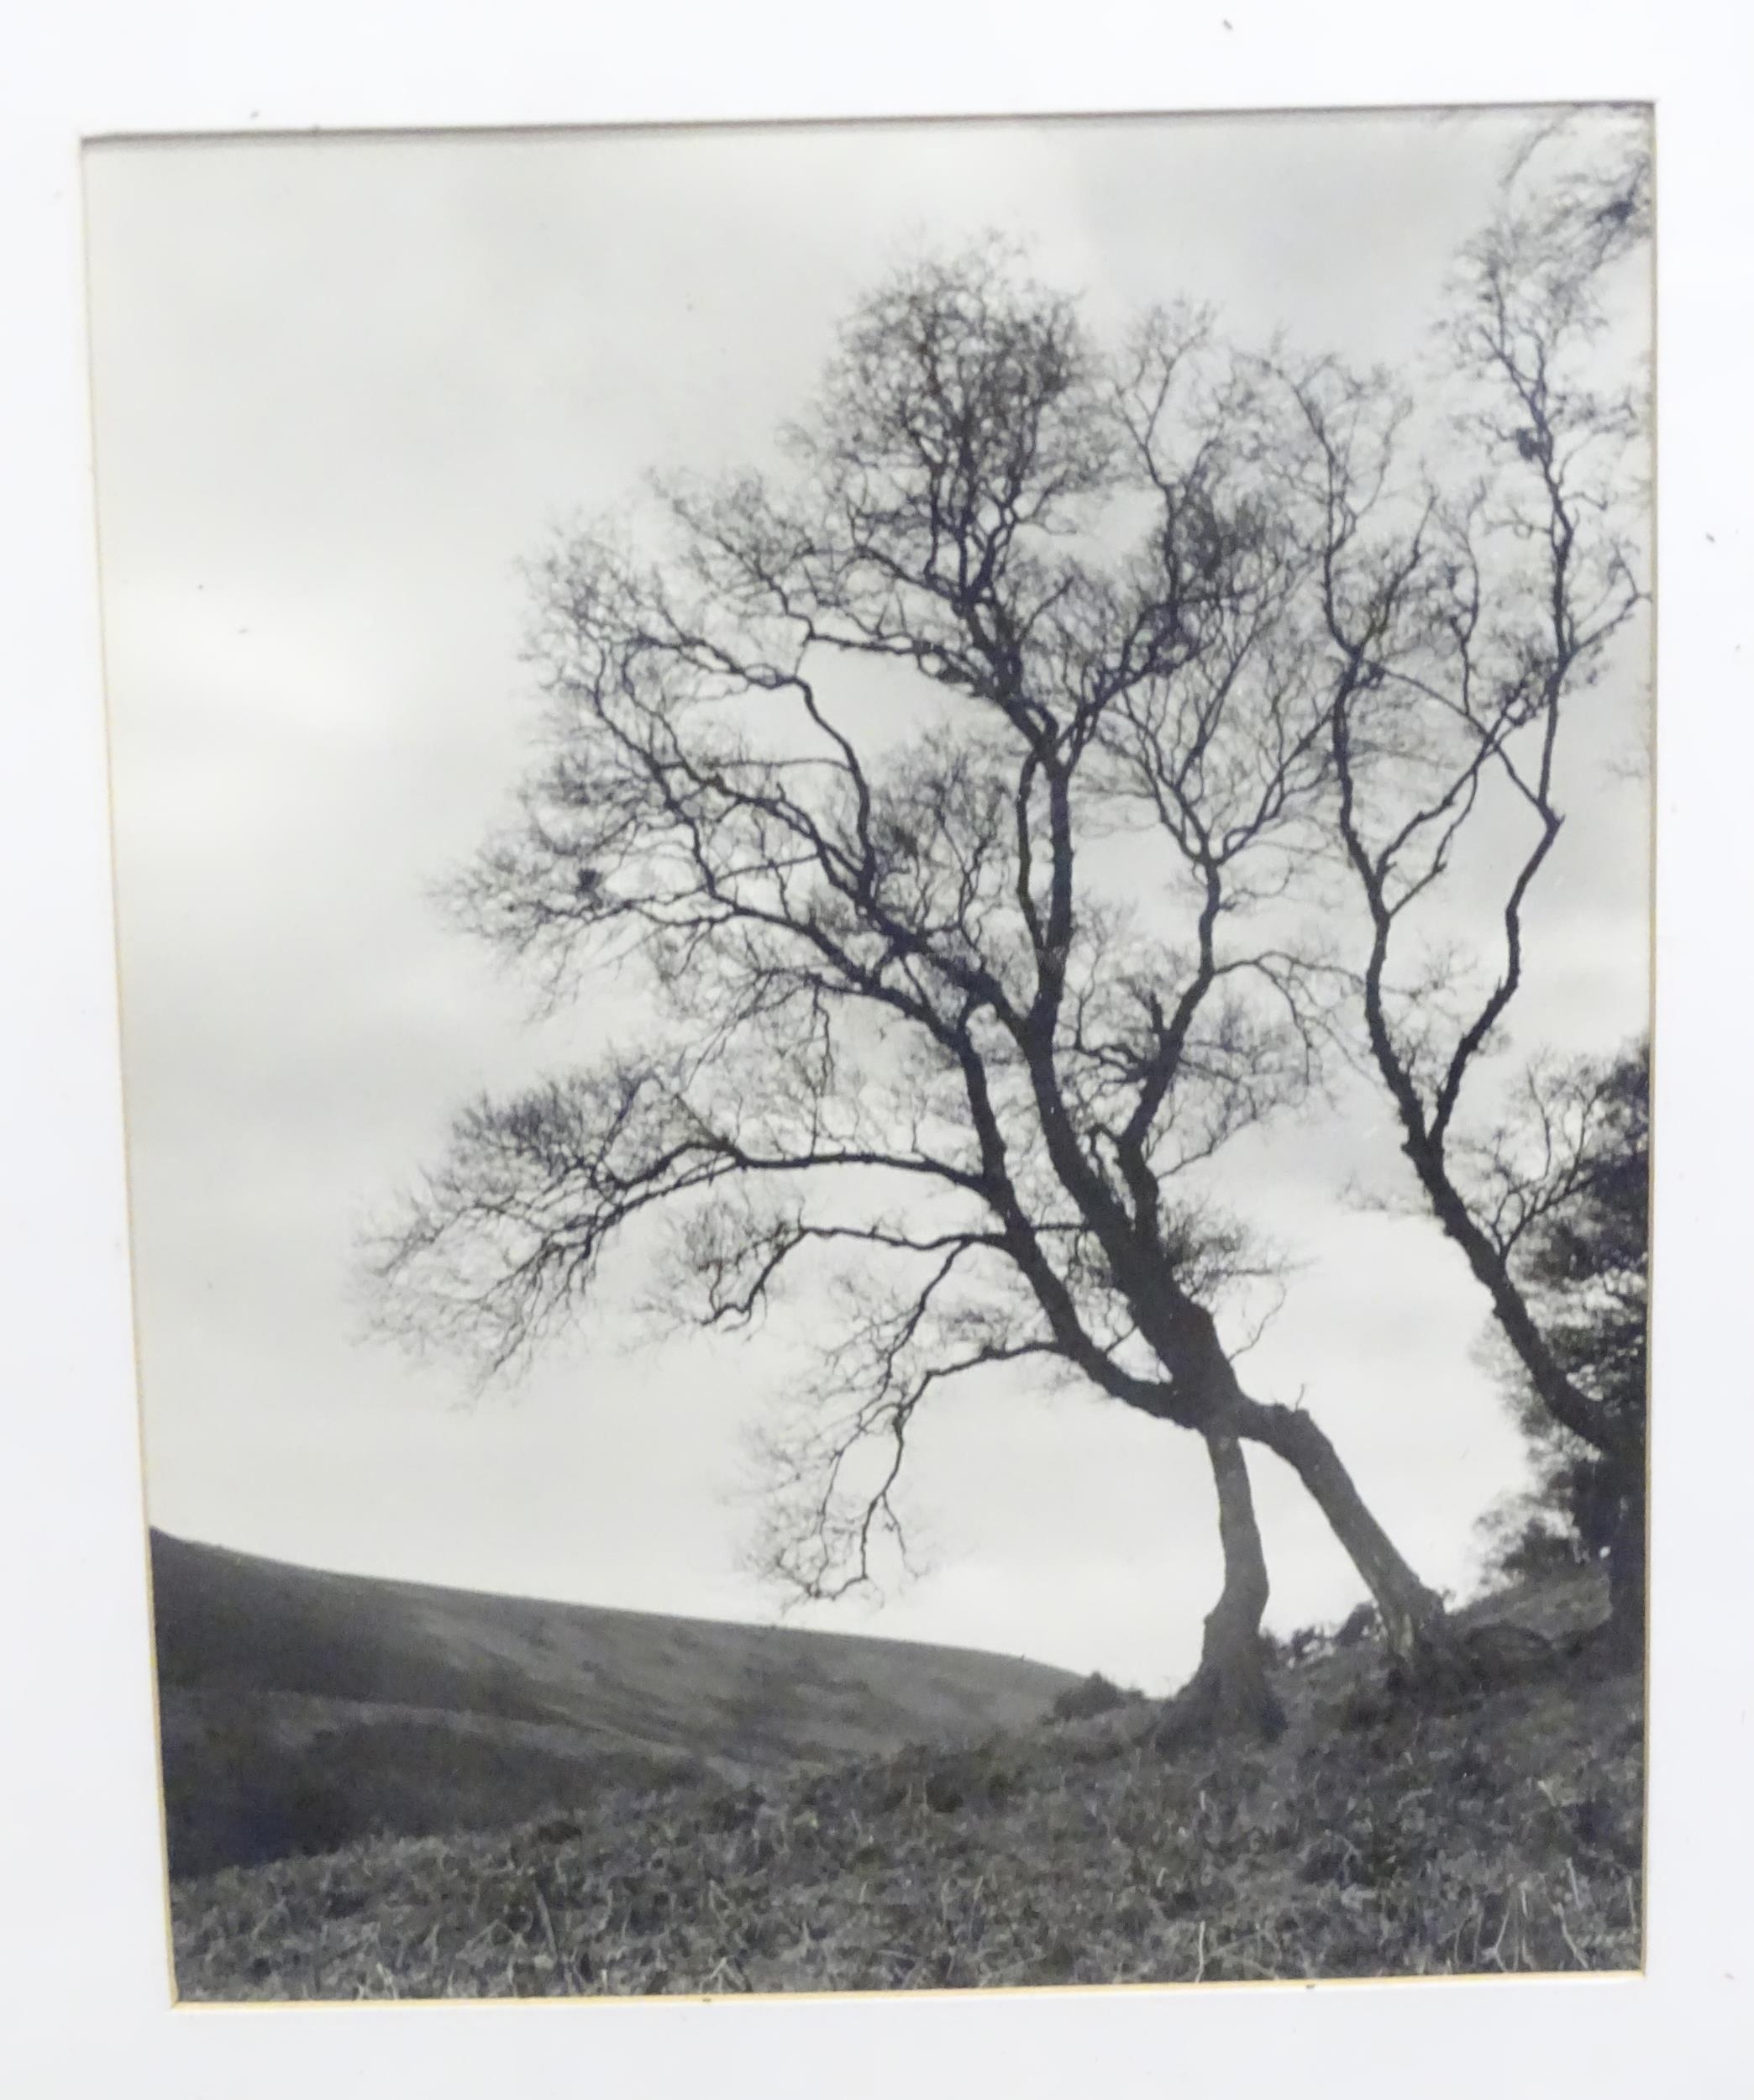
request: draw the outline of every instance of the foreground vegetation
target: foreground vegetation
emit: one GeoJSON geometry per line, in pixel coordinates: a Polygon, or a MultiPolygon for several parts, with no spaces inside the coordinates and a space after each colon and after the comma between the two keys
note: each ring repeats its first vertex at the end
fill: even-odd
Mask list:
{"type": "Polygon", "coordinates": [[[618,1787],[497,1833],[377,1841],[179,1883],[172,1893],[176,1959],[181,1994],[202,1999],[762,1992],[1633,1969],[1641,1960],[1643,1700],[1638,1678],[1578,1635],[1603,1607],[1599,1578],[1583,1573],[1493,1602],[1490,1620],[1537,1628],[1553,1646],[1538,1665],[1437,1702],[1386,1696],[1380,1654],[1368,1645],[1317,1656],[1284,1673],[1287,1732],[1273,1746],[1165,1751],[1151,1740],[1158,1709],[1137,1698],[955,1749],[922,1748],[746,1785],[686,1775],[643,1791],[618,1787]]]}

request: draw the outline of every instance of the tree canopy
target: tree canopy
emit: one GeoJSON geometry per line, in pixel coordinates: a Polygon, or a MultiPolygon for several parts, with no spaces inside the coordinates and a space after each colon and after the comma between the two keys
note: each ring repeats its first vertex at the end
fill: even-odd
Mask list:
{"type": "Polygon", "coordinates": [[[1559,700],[1586,680],[1637,599],[1631,558],[1609,517],[1597,455],[1630,434],[1620,407],[1556,376],[1560,350],[1594,339],[1591,289],[1636,235],[1632,207],[1564,186],[1468,251],[1438,375],[1452,393],[1442,479],[1411,447],[1411,405],[1388,378],[1228,344],[1210,314],[1168,307],[1109,347],[1093,340],[1074,304],[995,248],[911,264],[882,284],[852,317],[776,475],[664,484],[633,528],[565,535],[535,569],[532,658],[547,700],[542,752],[513,822],[456,886],[458,910],[559,1004],[611,970],[648,1001],[640,1038],[513,1096],[475,1103],[376,1250],[383,1318],[502,1371],[591,1305],[606,1247],[648,1218],[666,1228],[663,1294],[675,1319],[737,1330],[801,1286],[817,1360],[799,1415],[774,1444],[773,1571],[816,1596],[869,1578],[918,1410],[954,1379],[1008,1366],[1067,1376],[1205,1440],[1218,1485],[1235,1622],[1252,1639],[1266,1592],[1242,1446],[1263,1442],[1294,1467],[1357,1562],[1398,1648],[1440,1637],[1442,1611],[1380,1529],[1311,1416],[1246,1392],[1235,1364],[1278,1275],[1235,1203],[1234,1142],[1302,1104],[1364,1037],[1396,1104],[1421,1182],[1494,1295],[1510,1249],[1478,1261],[1480,1181],[1459,1197],[1449,1132],[1463,1079],[1516,989],[1521,903],[1557,827],[1550,790],[1559,700]],[[1441,1020],[1464,980],[1405,987],[1391,969],[1409,912],[1437,882],[1490,780],[1534,812],[1537,842],[1510,865],[1500,977],[1439,1049],[1441,1020]],[[1362,886],[1371,946],[1358,965],[1333,931],[1346,876],[1362,886]]]}

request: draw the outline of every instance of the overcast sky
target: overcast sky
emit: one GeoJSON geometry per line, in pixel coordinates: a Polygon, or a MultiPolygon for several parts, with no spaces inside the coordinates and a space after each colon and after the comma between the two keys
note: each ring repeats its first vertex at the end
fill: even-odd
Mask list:
{"type": "MultiPolygon", "coordinates": [[[[629,501],[649,469],[757,459],[811,388],[841,314],[883,269],[916,246],[1006,231],[1103,327],[1178,294],[1215,302],[1229,328],[1410,366],[1452,249],[1484,216],[1502,156],[1528,119],[1384,117],[106,145],[87,159],[94,384],[138,1318],[151,1520],[182,1535],[333,1567],[712,1617],[771,1618],[778,1602],[737,1569],[750,1514],[726,1495],[772,1378],[757,1343],[633,1347],[632,1325],[606,1317],[509,1392],[471,1400],[459,1371],[360,1344],[348,1264],[356,1222],[434,1150],[459,1100],[553,1061],[565,1034],[532,1035],[522,993],[434,910],[428,893],[503,810],[531,729],[518,567],[558,522],[629,501]]],[[[928,1573],[885,1604],[811,1614],[816,1623],[1023,1652],[1158,1688],[1189,1667],[1218,1575],[1209,1478],[1198,1441],[1082,1395],[1028,1398],[995,1383],[941,1404],[919,1437],[912,1499],[930,1537],[928,1573]]],[[[1473,1569],[1473,1522],[1519,1462],[1496,1396],[1472,1357],[1486,1305],[1435,1227],[1344,1210],[1326,1173],[1339,1154],[1393,1166],[1380,1116],[1366,1110],[1252,1190],[1259,1213],[1305,1260],[1279,1322],[1247,1362],[1250,1389],[1316,1409],[1389,1528],[1430,1582],[1459,1587],[1473,1569]]],[[[1646,1005],[1645,790],[1597,764],[1634,737],[1631,706],[1610,692],[1536,929],[1524,1040],[1611,1049],[1641,1026],[1646,1005]]],[[[1295,1483],[1262,1454],[1253,1465],[1279,1625],[1336,1615],[1360,1590],[1295,1483]]]]}

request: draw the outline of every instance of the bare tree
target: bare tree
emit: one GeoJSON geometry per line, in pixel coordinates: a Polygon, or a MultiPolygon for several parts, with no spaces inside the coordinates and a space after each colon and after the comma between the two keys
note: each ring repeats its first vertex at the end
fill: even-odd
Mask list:
{"type": "Polygon", "coordinates": [[[1322,840],[1334,767],[1311,545],[1275,488],[1289,438],[1258,368],[1226,353],[1197,314],[1158,315],[1115,360],[1098,355],[1069,306],[990,255],[904,270],[854,315],[809,418],[787,436],[788,475],[663,490],[645,549],[591,535],[559,544],[539,570],[534,654],[549,696],[546,751],[514,825],[460,886],[464,914],[559,1000],[612,969],[650,993],[652,1031],[638,1049],[469,1113],[378,1251],[386,1319],[504,1368],[586,1304],[605,1245],[649,1213],[667,1218],[674,1315],[734,1328],[806,1271],[826,1338],[804,1427],[780,1441],[772,1566],[817,1596],[868,1577],[918,1409],[949,1382],[1000,1367],[1047,1367],[1205,1440],[1217,1488],[1227,1577],[1181,1717],[1275,1724],[1258,1639],[1267,1580],[1242,1446],[1259,1442],[1295,1468],[1366,1579],[1395,1651],[1415,1661],[1446,1647],[1442,1608],[1392,1545],[1313,1417],[1247,1394],[1235,1366],[1271,1268],[1219,1200],[1224,1147],[1300,1099],[1317,1079],[1335,979],[1310,937],[1299,878],[1322,840]]]}
{"type": "Polygon", "coordinates": [[[1365,948],[1355,978],[1369,1059],[1391,1100],[1423,1201],[1467,1259],[1533,1393],[1560,1431],[1600,1457],[1627,1516],[1616,1557],[1615,1611],[1628,1637],[1642,1642],[1643,1446],[1641,1427],[1564,1356],[1529,1286],[1522,1257],[1541,1230],[1584,1191],[1594,1171],[1604,1079],[1537,1058],[1505,1088],[1488,1072],[1526,977],[1527,912],[1564,823],[1564,726],[1610,674],[1641,684],[1641,669],[1620,649],[1642,603],[1646,370],[1628,371],[1610,330],[1615,311],[1635,328],[1647,307],[1650,166],[1645,122],[1631,116],[1606,150],[1599,123],[1588,129],[1581,157],[1565,126],[1549,131],[1509,171],[1499,214],[1463,256],[1442,367],[1457,408],[1447,435],[1478,464],[1468,480],[1437,480],[1414,457],[1415,403],[1331,364],[1277,373],[1304,422],[1300,462],[1286,476],[1320,554],[1321,616],[1331,677],[1328,732],[1338,792],[1331,806],[1340,853],[1366,909],[1365,948]]]}

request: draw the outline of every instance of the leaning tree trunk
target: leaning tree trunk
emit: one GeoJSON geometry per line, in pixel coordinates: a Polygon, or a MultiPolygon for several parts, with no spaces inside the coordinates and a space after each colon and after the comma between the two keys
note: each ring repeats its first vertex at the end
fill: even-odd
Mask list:
{"type": "MultiPolygon", "coordinates": [[[[1294,1470],[1358,1570],[1376,1604],[1387,1647],[1404,1679],[1447,1681],[1468,1675],[1441,1598],[1424,1585],[1370,1512],[1328,1437],[1305,1410],[1254,1400],[1243,1391],[1210,1313],[1179,1291],[1160,1291],[1156,1298],[1136,1298],[1132,1306],[1181,1398],[1179,1420],[1205,1435],[1223,1494],[1225,1477],[1217,1453],[1223,1444],[1241,1439],[1263,1444],[1294,1470]]],[[[1247,1528],[1254,1530],[1252,1501],[1248,1505],[1247,1528]]]]}
{"type": "Polygon", "coordinates": [[[1442,1599],[1424,1585],[1368,1509],[1331,1442],[1310,1415],[1301,1410],[1252,1401],[1238,1390],[1230,1412],[1237,1432],[1266,1446],[1295,1471],[1363,1578],[1377,1606],[1386,1646],[1405,1673],[1415,1679],[1453,1675],[1457,1667],[1457,1647],[1442,1599]]]}
{"type": "Polygon", "coordinates": [[[1224,1582],[1219,1599],[1205,1621],[1200,1662],[1194,1677],[1167,1704],[1154,1737],[1163,1747],[1226,1734],[1273,1740],[1284,1729],[1285,1714],[1268,1680],[1261,1622],[1268,1596],[1268,1582],[1245,1457],[1236,1438],[1214,1436],[1206,1440],[1218,1495],[1220,1534],[1224,1559],[1224,1582]]]}
{"type": "Polygon", "coordinates": [[[1150,1337],[1180,1389],[1197,1397],[1200,1412],[1195,1421],[1216,1455],[1221,1443],[1238,1438],[1262,1443],[1294,1468],[1358,1569],[1377,1605],[1386,1646],[1405,1677],[1413,1680],[1453,1677],[1460,1668],[1457,1648],[1441,1599],[1424,1585],[1371,1514],[1329,1438],[1304,1410],[1254,1400],[1243,1392],[1209,1312],[1184,1298],[1167,1308],[1157,1306],[1158,1332],[1150,1337]]]}

